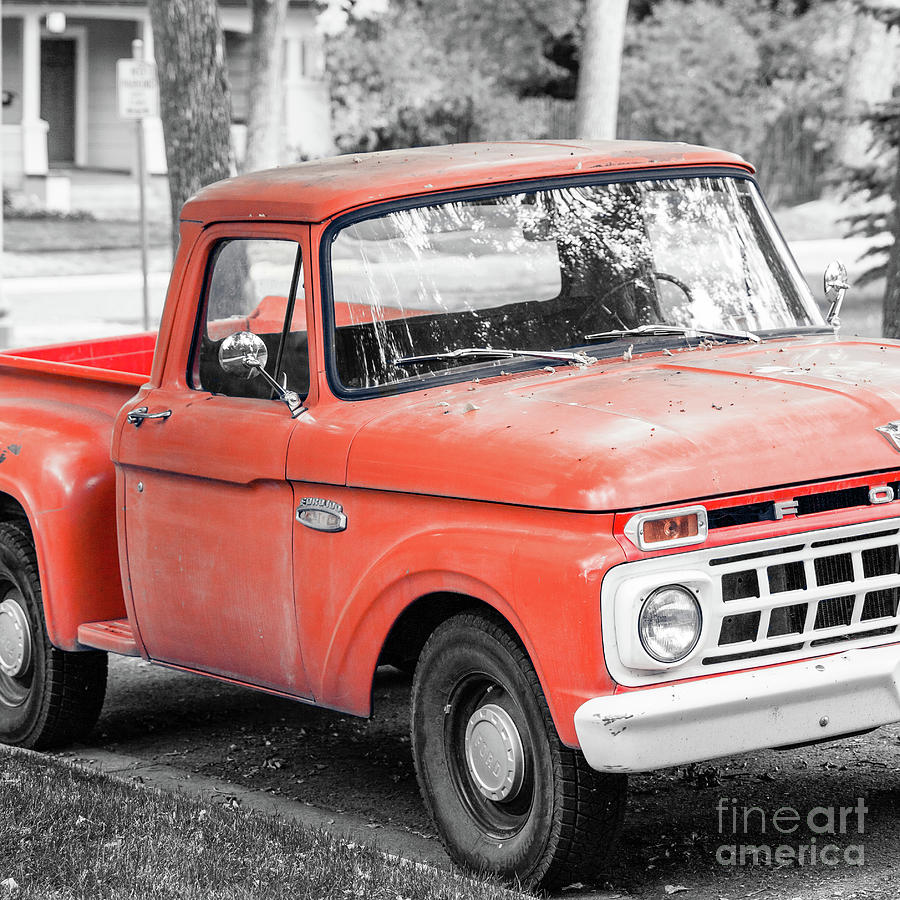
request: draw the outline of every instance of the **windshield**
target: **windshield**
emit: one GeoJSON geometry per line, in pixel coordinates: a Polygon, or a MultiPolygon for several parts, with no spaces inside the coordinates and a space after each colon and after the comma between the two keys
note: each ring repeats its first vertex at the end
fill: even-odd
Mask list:
{"type": "MultiPolygon", "coordinates": [[[[337,232],[331,247],[332,302],[335,362],[339,381],[347,388],[371,387],[492,364],[457,351],[468,349],[555,351],[587,348],[594,354],[611,352],[608,339],[593,347],[593,337],[656,323],[689,329],[754,333],[824,324],[808,290],[750,180],[724,177],[686,177],[611,184],[571,186],[456,201],[394,211],[348,225],[337,232]]],[[[684,336],[668,335],[652,339],[684,344],[684,336]]],[[[529,365],[545,365],[547,361],[531,358],[529,365]]]]}

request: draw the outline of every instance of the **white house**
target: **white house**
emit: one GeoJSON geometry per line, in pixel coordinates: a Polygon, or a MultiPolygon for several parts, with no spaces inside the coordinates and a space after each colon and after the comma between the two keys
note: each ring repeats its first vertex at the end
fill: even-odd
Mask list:
{"type": "MultiPolygon", "coordinates": [[[[2,1],[2,168],[4,186],[39,188],[40,181],[55,172],[76,169],[131,171],[136,156],[134,124],[119,117],[116,94],[116,60],[132,56],[132,40],[142,38],[147,58],[152,58],[153,39],[146,0],[60,0],[52,2],[2,1]]],[[[321,40],[315,28],[315,10],[313,0],[291,0],[285,29],[283,138],[285,160],[327,154],[333,147],[321,40]]],[[[233,130],[236,148],[242,147],[248,100],[250,14],[246,0],[219,0],[232,100],[233,130]]],[[[145,120],[146,154],[150,173],[165,173],[165,159],[161,124],[157,118],[145,120]]]]}

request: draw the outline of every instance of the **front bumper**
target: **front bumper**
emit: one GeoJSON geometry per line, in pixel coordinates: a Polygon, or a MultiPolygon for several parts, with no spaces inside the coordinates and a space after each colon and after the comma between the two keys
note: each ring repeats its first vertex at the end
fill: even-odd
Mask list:
{"type": "Polygon", "coordinates": [[[595,698],[584,703],[575,713],[575,728],[584,756],[595,770],[609,772],[641,772],[749,751],[839,737],[900,720],[900,643],[876,648],[858,649],[816,659],[595,698]]]}

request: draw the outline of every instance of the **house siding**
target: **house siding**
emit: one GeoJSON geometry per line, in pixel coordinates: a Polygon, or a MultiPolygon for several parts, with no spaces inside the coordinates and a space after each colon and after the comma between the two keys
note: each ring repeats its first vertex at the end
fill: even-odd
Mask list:
{"type": "MultiPolygon", "coordinates": [[[[147,0],[57,0],[51,7],[66,14],[66,28],[58,38],[76,40],[75,133],[75,167],[115,171],[132,171],[137,160],[134,123],[119,118],[116,93],[116,60],[132,56],[132,41],[148,27],[147,0]]],[[[34,53],[28,54],[32,67],[26,77],[23,73],[23,40],[36,38],[35,26],[41,30],[50,5],[43,0],[11,0],[2,4],[3,30],[0,57],[4,89],[13,94],[11,104],[2,108],[2,153],[4,185],[20,188],[27,179],[46,176],[51,141],[66,137],[71,125],[64,116],[50,116],[51,108],[41,105],[51,122],[42,121],[36,106],[23,124],[23,88],[35,99],[40,78],[34,53]]],[[[316,6],[309,0],[291,0],[285,26],[285,61],[282,83],[285,101],[282,124],[282,161],[332,153],[328,89],[324,79],[323,46],[315,27],[316,6]]],[[[226,44],[226,61],[232,92],[233,111],[232,132],[237,160],[241,159],[245,144],[249,97],[250,51],[250,17],[246,0],[219,0],[220,18],[226,44]]],[[[152,173],[165,174],[165,155],[161,121],[155,116],[144,121],[147,168],[152,173]]],[[[57,141],[54,158],[63,163],[57,141]]]]}
{"type": "Polygon", "coordinates": [[[87,24],[88,57],[90,61],[88,76],[88,135],[86,164],[90,167],[108,169],[131,170],[135,151],[135,137],[133,125],[119,117],[116,92],[116,63],[118,59],[131,57],[131,42],[137,35],[135,23],[126,21],[98,20],[86,19],[82,21],[73,20],[72,24],[87,24]]]}
{"type": "Polygon", "coordinates": [[[22,110],[21,102],[22,86],[22,25],[20,20],[3,18],[2,50],[0,50],[0,61],[2,61],[2,81],[4,90],[13,92],[15,96],[11,104],[2,108],[2,124],[17,124],[21,122],[22,110]]]}
{"type": "Polygon", "coordinates": [[[2,64],[2,81],[4,90],[13,92],[14,96],[10,105],[2,107],[2,164],[4,173],[11,173],[11,181],[19,178],[23,168],[21,129],[19,125],[22,115],[21,97],[22,93],[22,29],[20,21],[3,19],[2,47],[0,49],[0,64],[2,64]]]}

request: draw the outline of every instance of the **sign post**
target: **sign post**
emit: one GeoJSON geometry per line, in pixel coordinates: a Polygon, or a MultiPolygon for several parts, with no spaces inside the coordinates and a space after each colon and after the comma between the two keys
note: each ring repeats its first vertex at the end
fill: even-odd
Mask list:
{"type": "MultiPolygon", "coordinates": [[[[9,311],[3,303],[3,276],[2,265],[4,241],[3,236],[4,213],[2,202],[0,202],[0,346],[7,347],[12,343],[12,332],[9,311]]],[[[2,189],[3,173],[2,153],[0,153],[0,189],[2,189]]],[[[0,71],[0,97],[5,96],[2,87],[2,71],[0,71]]],[[[2,46],[2,16],[0,16],[0,46],[2,46]]]]}
{"type": "Polygon", "coordinates": [[[158,115],[159,106],[157,73],[155,63],[143,59],[143,41],[137,39],[132,42],[133,58],[117,60],[117,97],[120,117],[135,120],[137,141],[137,170],[139,194],[139,207],[143,300],[143,330],[150,331],[148,275],[148,238],[146,200],[146,165],[143,121],[145,117],[158,115]]]}

